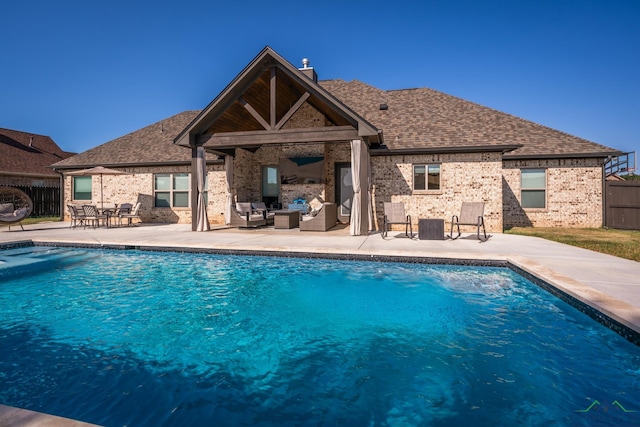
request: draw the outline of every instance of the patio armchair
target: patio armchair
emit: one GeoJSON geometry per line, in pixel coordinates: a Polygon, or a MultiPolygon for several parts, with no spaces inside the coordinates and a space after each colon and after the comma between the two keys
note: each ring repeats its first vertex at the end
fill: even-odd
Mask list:
{"type": "MultiPolygon", "coordinates": [[[[125,219],[127,220],[127,226],[132,226],[132,219],[140,219],[139,212],[141,208],[142,204],[141,202],[137,202],[134,207],[127,212],[122,210],[118,213],[119,223],[120,227],[122,224],[122,220],[125,219]]],[[[130,204],[122,204],[125,205],[132,205],[130,204]]]]}
{"type": "Polygon", "coordinates": [[[484,202],[463,202],[462,205],[460,215],[453,215],[451,223],[451,234],[446,236],[454,240],[461,236],[460,227],[461,225],[465,226],[475,226],[477,229],[477,239],[481,241],[486,241],[488,238],[486,232],[483,215],[484,209],[484,202]],[[457,234],[454,238],[453,231],[455,225],[457,228],[457,234]],[[483,239],[480,235],[480,228],[482,228],[483,234],[483,239]]]}
{"type": "Polygon", "coordinates": [[[405,235],[413,239],[411,216],[406,214],[405,211],[404,203],[396,202],[384,202],[384,213],[382,235],[383,238],[387,237],[388,232],[392,224],[401,224],[405,225],[405,235]]]}
{"type": "Polygon", "coordinates": [[[129,203],[122,203],[118,208],[116,212],[116,215],[125,214],[130,214],[133,207],[133,204],[129,203]]]}
{"type": "Polygon", "coordinates": [[[67,206],[70,216],[70,228],[75,228],[78,226],[84,226],[85,217],[84,210],[81,205],[68,204],[67,206]]]}
{"type": "Polygon", "coordinates": [[[337,221],[337,209],[335,203],[324,203],[318,211],[313,211],[309,214],[302,216],[302,220],[299,224],[300,231],[327,231],[336,225],[337,221]]]}
{"type": "Polygon", "coordinates": [[[258,227],[266,225],[267,221],[264,213],[255,213],[252,208],[250,202],[242,202],[232,206],[231,219],[230,223],[232,227],[247,228],[258,227]]]}
{"type": "Polygon", "coordinates": [[[8,225],[9,229],[12,224],[18,223],[23,231],[24,231],[21,221],[29,216],[33,210],[33,203],[30,197],[25,193],[17,188],[9,187],[4,187],[0,189],[0,225],[8,225]]]}
{"type": "Polygon", "coordinates": [[[99,213],[97,208],[93,205],[83,205],[82,209],[84,213],[84,225],[86,229],[88,223],[92,223],[93,229],[100,225],[100,220],[103,220],[103,224],[109,225],[108,222],[108,215],[99,213]]]}
{"type": "Polygon", "coordinates": [[[269,226],[274,224],[275,213],[269,210],[264,202],[251,202],[251,208],[254,213],[262,213],[264,218],[269,226]]]}

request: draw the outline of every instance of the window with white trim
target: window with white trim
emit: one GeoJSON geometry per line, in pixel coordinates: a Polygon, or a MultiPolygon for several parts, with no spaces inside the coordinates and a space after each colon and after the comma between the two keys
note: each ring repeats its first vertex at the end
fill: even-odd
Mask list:
{"type": "Polygon", "coordinates": [[[158,173],[154,175],[154,207],[189,207],[190,193],[190,173],[158,173]]]}
{"type": "Polygon", "coordinates": [[[538,208],[542,209],[546,208],[546,169],[521,169],[521,204],[522,208],[538,208]]]}
{"type": "Polygon", "coordinates": [[[441,184],[440,180],[441,180],[440,164],[423,164],[419,165],[413,165],[413,190],[440,190],[441,184]]]}

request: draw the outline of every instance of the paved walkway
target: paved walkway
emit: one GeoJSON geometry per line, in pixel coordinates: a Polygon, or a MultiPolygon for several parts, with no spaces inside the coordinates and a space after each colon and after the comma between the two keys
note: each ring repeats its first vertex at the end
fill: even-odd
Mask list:
{"type": "MultiPolygon", "coordinates": [[[[422,257],[445,260],[483,260],[506,261],[542,279],[546,282],[571,295],[635,331],[640,333],[640,263],[573,247],[538,238],[495,233],[487,242],[479,243],[470,233],[457,240],[429,241],[406,238],[402,232],[391,232],[384,240],[378,232],[367,236],[350,236],[346,227],[326,232],[301,232],[297,230],[276,230],[272,228],[249,230],[220,228],[207,232],[191,232],[191,225],[169,224],[147,224],[135,227],[84,229],[69,229],[69,223],[51,223],[25,226],[25,232],[16,227],[0,229],[0,243],[27,241],[45,243],[162,248],[187,248],[241,251],[286,252],[370,256],[422,257]]],[[[68,420],[36,416],[32,413],[7,407],[0,407],[0,424],[11,427],[24,426],[63,426],[68,420]]]]}

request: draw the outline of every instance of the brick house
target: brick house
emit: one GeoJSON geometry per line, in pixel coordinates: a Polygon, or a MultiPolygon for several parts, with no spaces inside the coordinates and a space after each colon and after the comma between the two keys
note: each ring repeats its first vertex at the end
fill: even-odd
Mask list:
{"type": "MultiPolygon", "coordinates": [[[[144,221],[195,223],[197,194],[195,172],[197,146],[207,152],[207,215],[210,223],[224,224],[228,195],[237,201],[263,201],[285,205],[302,197],[314,207],[325,201],[338,204],[339,219],[348,223],[354,199],[374,212],[372,230],[381,225],[384,201],[403,202],[416,224],[419,217],[451,219],[464,201],[485,201],[485,221],[489,232],[500,232],[507,226],[601,227],[603,222],[603,162],[610,156],[621,155],[620,151],[427,88],[384,91],[358,81],[331,80],[318,82],[315,70],[303,61],[303,68],[296,68],[267,46],[204,110],[184,112],[52,165],[61,172],[100,165],[125,170],[131,175],[104,177],[104,198],[115,203],[141,201],[143,205],[141,216],[144,221]],[[315,175],[299,179],[295,168],[312,161],[317,163],[315,175]],[[352,168],[352,152],[361,146],[363,168],[358,175],[352,168]],[[226,172],[232,163],[233,185],[228,194],[226,172]],[[354,193],[353,180],[359,177],[364,191],[354,193]]],[[[74,181],[79,177],[65,178],[65,202],[77,201],[74,181]]],[[[95,196],[99,190],[94,179],[90,193],[82,197],[95,196]]]]}

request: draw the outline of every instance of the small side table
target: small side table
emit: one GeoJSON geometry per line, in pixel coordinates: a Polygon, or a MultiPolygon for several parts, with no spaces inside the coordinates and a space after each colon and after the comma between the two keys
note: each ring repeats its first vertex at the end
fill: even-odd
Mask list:
{"type": "Polygon", "coordinates": [[[418,236],[419,240],[444,240],[444,219],[418,219],[418,236]]]}
{"type": "Polygon", "coordinates": [[[279,229],[289,229],[294,228],[299,226],[300,211],[296,210],[278,210],[273,212],[275,213],[274,221],[274,228],[279,229]]]}

